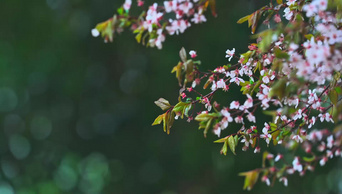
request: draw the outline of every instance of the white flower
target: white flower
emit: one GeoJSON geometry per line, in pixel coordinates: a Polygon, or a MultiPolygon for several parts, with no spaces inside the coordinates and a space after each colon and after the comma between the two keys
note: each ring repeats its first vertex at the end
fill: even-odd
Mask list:
{"type": "Polygon", "coordinates": [[[308,127],[309,129],[314,125],[316,121],[316,117],[313,116],[309,121],[309,126],[308,127]]]}
{"type": "Polygon", "coordinates": [[[268,177],[267,176],[263,176],[262,178],[262,182],[265,182],[267,186],[270,186],[270,181],[268,177]]]}
{"type": "Polygon", "coordinates": [[[245,82],[242,78],[236,77],[234,79],[233,77],[230,81],[230,82],[234,82],[238,85],[240,85],[240,82],[244,83],[245,82]]]}
{"type": "Polygon", "coordinates": [[[270,126],[265,122],[264,124],[265,126],[262,131],[263,133],[264,134],[260,135],[260,137],[265,139],[266,143],[269,144],[271,138],[272,138],[271,134],[268,133],[268,131],[270,128],[270,126]]]}
{"type": "Polygon", "coordinates": [[[224,80],[223,79],[219,79],[221,80],[217,81],[216,86],[217,84],[217,88],[226,88],[226,85],[224,80]]]}
{"type": "Polygon", "coordinates": [[[328,158],[327,157],[323,157],[319,162],[321,166],[324,166],[325,164],[328,160],[328,158]]]}
{"type": "Polygon", "coordinates": [[[284,16],[287,20],[291,20],[293,16],[293,11],[289,10],[291,9],[287,7],[286,9],[285,7],[284,14],[285,12],[284,16]]]}
{"type": "Polygon", "coordinates": [[[276,162],[283,158],[284,157],[280,154],[278,154],[275,159],[275,163],[276,162]]]}
{"type": "Polygon", "coordinates": [[[299,109],[296,113],[294,117],[293,116],[293,120],[297,120],[302,118],[302,109],[299,109]]]}
{"type": "Polygon", "coordinates": [[[235,53],[235,48],[234,48],[231,50],[227,49],[226,52],[226,58],[230,58],[228,59],[230,62],[235,53]]]}
{"type": "Polygon", "coordinates": [[[227,109],[223,109],[222,108],[221,113],[223,116],[223,117],[220,123],[221,128],[224,129],[228,127],[229,122],[233,122],[233,119],[227,109]]]}
{"type": "Polygon", "coordinates": [[[297,157],[296,156],[292,163],[293,167],[294,170],[300,172],[302,172],[303,168],[303,167],[299,161],[299,158],[297,157]]]}
{"type": "Polygon", "coordinates": [[[94,29],[91,30],[91,33],[93,37],[98,37],[100,34],[98,30],[94,28],[94,29]]]}
{"type": "Polygon", "coordinates": [[[270,80],[268,76],[264,76],[262,79],[263,83],[267,84],[267,82],[268,84],[270,80]]]}
{"type": "Polygon", "coordinates": [[[328,148],[332,148],[333,147],[334,141],[333,135],[330,135],[327,139],[327,146],[328,148]]]}
{"type": "Polygon", "coordinates": [[[291,138],[294,140],[298,143],[302,143],[303,141],[303,140],[299,135],[295,135],[291,138]]]}
{"type": "Polygon", "coordinates": [[[284,186],[288,186],[288,179],[285,177],[281,177],[279,180],[279,181],[284,183],[284,186]]]}
{"type": "Polygon", "coordinates": [[[287,3],[286,3],[288,6],[293,5],[296,3],[296,0],[287,0],[287,3]]]}
{"type": "Polygon", "coordinates": [[[215,125],[215,127],[213,129],[214,134],[218,136],[219,137],[220,137],[221,129],[222,131],[221,127],[220,127],[217,125],[215,125]]]}

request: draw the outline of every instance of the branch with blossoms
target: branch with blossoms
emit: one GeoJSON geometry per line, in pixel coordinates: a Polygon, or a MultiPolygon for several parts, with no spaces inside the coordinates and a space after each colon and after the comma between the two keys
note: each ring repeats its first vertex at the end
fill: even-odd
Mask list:
{"type": "MultiPolygon", "coordinates": [[[[148,47],[157,47],[158,49],[162,49],[162,44],[165,40],[167,35],[177,35],[183,32],[193,24],[199,24],[207,21],[204,12],[210,7],[212,14],[216,17],[215,6],[215,0],[178,0],[164,1],[163,5],[159,5],[155,3],[149,7],[147,11],[142,11],[139,16],[134,16],[130,15],[130,12],[132,4],[132,0],[125,0],[125,2],[121,7],[117,9],[117,13],[111,18],[101,23],[97,24],[95,28],[91,31],[93,36],[96,37],[100,35],[104,38],[105,42],[112,42],[115,35],[120,33],[127,28],[132,30],[138,43],[142,43],[148,47]]],[[[137,3],[137,7],[144,7],[144,1],[138,0],[137,3]]]]}
{"type": "MultiPolygon", "coordinates": [[[[261,152],[261,144],[286,147],[286,149],[295,151],[292,158],[285,158],[283,154],[279,153],[275,156],[265,150],[261,168],[239,174],[245,177],[244,189],[251,190],[259,178],[268,185],[278,180],[288,186],[288,176],[298,171],[302,176],[309,170],[314,170],[317,164],[323,166],[329,160],[335,157],[342,157],[342,46],[342,11],[337,7],[342,7],[341,1],[335,0],[289,0],[285,2],[278,0],[265,6],[251,14],[240,19],[238,23],[247,22],[256,41],[248,46],[248,51],[239,55],[235,53],[235,48],[226,50],[226,56],[228,63],[207,72],[200,71],[197,53],[193,50],[187,53],[183,47],[179,52],[180,62],[171,70],[175,75],[181,88],[177,105],[171,105],[168,100],[161,98],[154,103],[166,112],[157,117],[152,125],[163,124],[163,130],[169,134],[174,121],[180,118],[186,118],[189,122],[194,120],[199,122],[199,129],[203,129],[204,137],[211,131],[219,137],[225,133],[224,137],[214,141],[222,144],[221,153],[225,155],[230,151],[234,154],[239,146],[244,151],[253,150],[254,154],[261,152]],[[246,98],[222,103],[228,106],[223,106],[215,100],[215,96],[222,91],[226,95],[234,96],[237,91],[233,89],[237,87],[246,98]],[[256,111],[261,111],[266,115],[272,116],[271,120],[260,125],[257,121],[256,111]],[[267,25],[268,29],[255,34],[260,23],[267,25]],[[231,122],[240,125],[239,129],[232,129],[231,122]],[[332,130],[323,129],[316,130],[322,126],[329,126],[332,130]],[[202,94],[200,86],[209,91],[202,94]],[[301,150],[305,152],[305,156],[296,154],[301,150]],[[274,26],[271,26],[270,20],[274,20],[274,26]],[[234,65],[230,63],[236,61],[234,65]]],[[[182,18],[192,17],[193,12],[186,13],[182,5],[192,4],[191,10],[205,10],[211,1],[174,0],[177,9],[167,8],[176,11],[182,9],[182,18]]],[[[154,5],[141,19],[140,27],[145,23],[149,12],[159,15],[158,6],[154,5]]],[[[166,30],[168,34],[173,34],[169,27],[172,22],[166,23],[162,31],[166,30]]],[[[149,26],[134,28],[143,30],[150,33],[149,26]]],[[[152,31],[159,29],[159,23],[151,27],[152,31]]],[[[166,5],[171,5],[171,1],[166,1],[162,10],[166,10],[166,5]]],[[[149,39],[150,46],[155,45],[160,48],[157,44],[149,39]]]]}

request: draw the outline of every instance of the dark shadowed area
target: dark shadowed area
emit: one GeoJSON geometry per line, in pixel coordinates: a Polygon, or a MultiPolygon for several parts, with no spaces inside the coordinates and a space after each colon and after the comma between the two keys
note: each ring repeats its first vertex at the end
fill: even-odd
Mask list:
{"type": "MultiPolygon", "coordinates": [[[[247,0],[217,0],[218,18],[207,15],[208,23],[194,25],[183,34],[167,37],[162,50],[147,48],[137,44],[132,33],[127,31],[116,37],[113,43],[104,43],[102,39],[92,37],[90,31],[96,24],[109,18],[124,0],[4,0],[0,4],[0,194],[122,194],[131,193],[186,194],[243,193],[243,179],[238,173],[261,167],[261,154],[254,154],[252,149],[243,153],[240,146],[236,156],[230,153],[225,156],[220,154],[221,145],[212,143],[218,138],[211,133],[205,139],[196,122],[188,123],[183,120],[176,121],[169,136],[164,133],[161,126],[151,126],[154,119],[163,112],[152,102],[163,96],[173,104],[177,102],[179,88],[175,75],[170,73],[179,60],[178,52],[183,45],[187,50],[196,50],[203,70],[211,69],[227,63],[225,56],[226,49],[236,48],[238,54],[246,51],[250,34],[246,24],[240,25],[235,23],[238,19],[248,14],[268,1],[247,0]]],[[[342,174],[341,159],[334,159],[326,166],[318,168],[302,177],[297,174],[289,178],[289,187],[284,187],[280,182],[274,182],[274,187],[268,187],[259,181],[251,193],[337,193],[342,192],[342,174]]],[[[217,98],[226,99],[231,97],[221,93],[217,98]]],[[[283,150],[271,147],[272,152],[283,150]]],[[[153,1],[145,1],[149,4],[153,1]]]]}

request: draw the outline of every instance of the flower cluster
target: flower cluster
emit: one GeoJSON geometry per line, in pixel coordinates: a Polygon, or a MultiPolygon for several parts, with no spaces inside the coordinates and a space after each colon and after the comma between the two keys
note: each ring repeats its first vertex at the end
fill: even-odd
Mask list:
{"type": "MultiPolygon", "coordinates": [[[[249,45],[247,52],[237,55],[235,48],[229,49],[225,52],[228,64],[220,66],[211,71],[203,72],[199,70],[200,61],[194,60],[199,56],[193,50],[188,53],[182,47],[180,54],[181,61],[173,68],[172,73],[175,73],[181,88],[179,102],[173,106],[166,100],[161,98],[155,102],[165,113],[156,118],[152,125],[163,124],[164,131],[169,133],[175,119],[187,117],[188,121],[195,120],[199,122],[199,128],[203,130],[205,137],[210,130],[220,138],[214,143],[223,143],[221,153],[226,155],[229,149],[235,154],[240,143],[242,151],[253,150],[254,154],[261,152],[261,144],[278,146],[282,146],[290,150],[299,147],[306,152],[305,156],[295,154],[292,158],[279,153],[274,155],[268,152],[263,153],[263,167],[252,171],[241,173],[245,178],[245,184],[244,189],[251,189],[256,182],[260,173],[264,173],[260,180],[270,186],[272,180],[277,180],[288,186],[288,176],[297,172],[303,176],[307,170],[313,171],[317,162],[321,167],[332,158],[341,157],[342,144],[342,38],[342,11],[336,8],[342,6],[340,1],[315,0],[311,1],[301,0],[277,0],[276,6],[272,3],[239,20],[238,23],[248,22],[253,35],[261,21],[270,28],[254,35],[256,42],[249,45]],[[245,99],[240,98],[232,101],[219,103],[215,101],[214,97],[218,90],[226,93],[237,92],[232,88],[239,88],[245,99]],[[257,110],[273,117],[269,122],[258,123],[257,110]],[[204,90],[210,88],[207,94],[202,94],[198,88],[202,85],[204,90]],[[229,127],[232,122],[242,127],[237,130],[229,127]],[[271,28],[270,22],[271,18],[277,26],[271,28]],[[327,131],[326,127],[335,128],[327,131]]],[[[172,35],[181,33],[193,23],[198,23],[206,21],[203,12],[212,1],[204,1],[174,0],[164,2],[164,6],[153,5],[149,7],[147,13],[135,21],[134,31],[141,37],[143,33],[149,38],[148,45],[161,48],[166,34],[172,35]],[[175,18],[166,20],[165,15],[173,11],[175,18]]],[[[127,0],[127,6],[132,2],[127,0]]]]}
{"type": "MultiPolygon", "coordinates": [[[[101,34],[105,41],[105,42],[113,40],[113,34],[122,32],[126,28],[130,28],[136,34],[136,40],[151,47],[156,47],[161,50],[163,41],[165,41],[166,35],[171,35],[183,33],[186,29],[190,27],[191,23],[196,24],[206,22],[207,20],[204,14],[208,6],[211,6],[214,16],[215,14],[214,8],[215,4],[215,1],[204,0],[176,0],[164,1],[162,5],[155,3],[149,7],[147,11],[142,13],[140,16],[136,17],[129,15],[132,3],[132,0],[126,0],[122,7],[118,9],[118,14],[108,20],[97,25],[92,31],[92,35],[96,37],[101,34]]],[[[142,0],[138,0],[137,3],[138,7],[142,7],[144,3],[142,0]]]]}

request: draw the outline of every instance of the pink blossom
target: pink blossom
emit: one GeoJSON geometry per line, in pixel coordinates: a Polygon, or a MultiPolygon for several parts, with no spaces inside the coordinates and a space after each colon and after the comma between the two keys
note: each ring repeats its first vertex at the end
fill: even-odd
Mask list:
{"type": "Polygon", "coordinates": [[[132,0],[125,0],[125,2],[123,6],[123,8],[124,8],[126,12],[128,12],[131,6],[132,2],[132,0]]]}
{"type": "Polygon", "coordinates": [[[276,23],[280,23],[281,22],[281,18],[279,14],[277,14],[274,16],[274,20],[276,23]]]}
{"type": "Polygon", "coordinates": [[[189,52],[189,53],[191,57],[192,58],[196,58],[197,56],[197,55],[196,51],[192,50],[189,52]]]}
{"type": "Polygon", "coordinates": [[[334,144],[334,140],[333,135],[330,135],[327,139],[327,146],[328,148],[332,148],[334,144]]]}
{"type": "Polygon", "coordinates": [[[170,1],[164,1],[165,12],[166,11],[168,13],[173,12],[171,11],[176,11],[177,9],[177,0],[174,0],[170,1]]]}
{"type": "Polygon", "coordinates": [[[221,128],[224,129],[228,127],[229,122],[233,122],[233,119],[227,109],[222,109],[221,112],[222,116],[223,114],[223,119],[221,121],[221,128]]]}
{"type": "Polygon", "coordinates": [[[314,125],[316,121],[316,117],[313,116],[309,121],[308,129],[309,127],[309,129],[314,125]]]}
{"type": "Polygon", "coordinates": [[[223,79],[219,79],[221,80],[217,81],[217,88],[225,88],[226,86],[225,81],[223,79]]]}
{"type": "Polygon", "coordinates": [[[204,15],[202,14],[195,13],[192,19],[190,20],[196,24],[200,23],[205,22],[207,21],[204,15]]]}
{"type": "Polygon", "coordinates": [[[236,123],[244,123],[243,118],[242,116],[238,116],[234,119],[236,123]]]}
{"type": "Polygon", "coordinates": [[[323,122],[325,120],[328,122],[333,122],[332,117],[329,113],[324,113],[326,114],[319,114],[318,117],[319,117],[321,122],[323,122]]]}
{"type": "Polygon", "coordinates": [[[137,0],[137,5],[140,7],[144,5],[144,1],[142,0],[137,0]]]}
{"type": "Polygon", "coordinates": [[[256,123],[256,119],[254,115],[252,113],[248,113],[247,118],[250,122],[252,122],[256,123]]]}
{"type": "Polygon", "coordinates": [[[237,101],[232,101],[230,104],[230,109],[239,109],[240,103],[237,101]]]}
{"type": "Polygon", "coordinates": [[[318,13],[318,7],[315,5],[311,3],[312,4],[305,4],[303,7],[303,11],[307,12],[306,13],[307,18],[308,17],[312,17],[313,16],[317,13],[318,13]]]}
{"type": "Polygon", "coordinates": [[[178,9],[184,12],[184,13],[188,13],[191,8],[193,8],[193,3],[189,1],[185,1],[184,3],[180,4],[178,8],[180,8],[178,9]]]}

